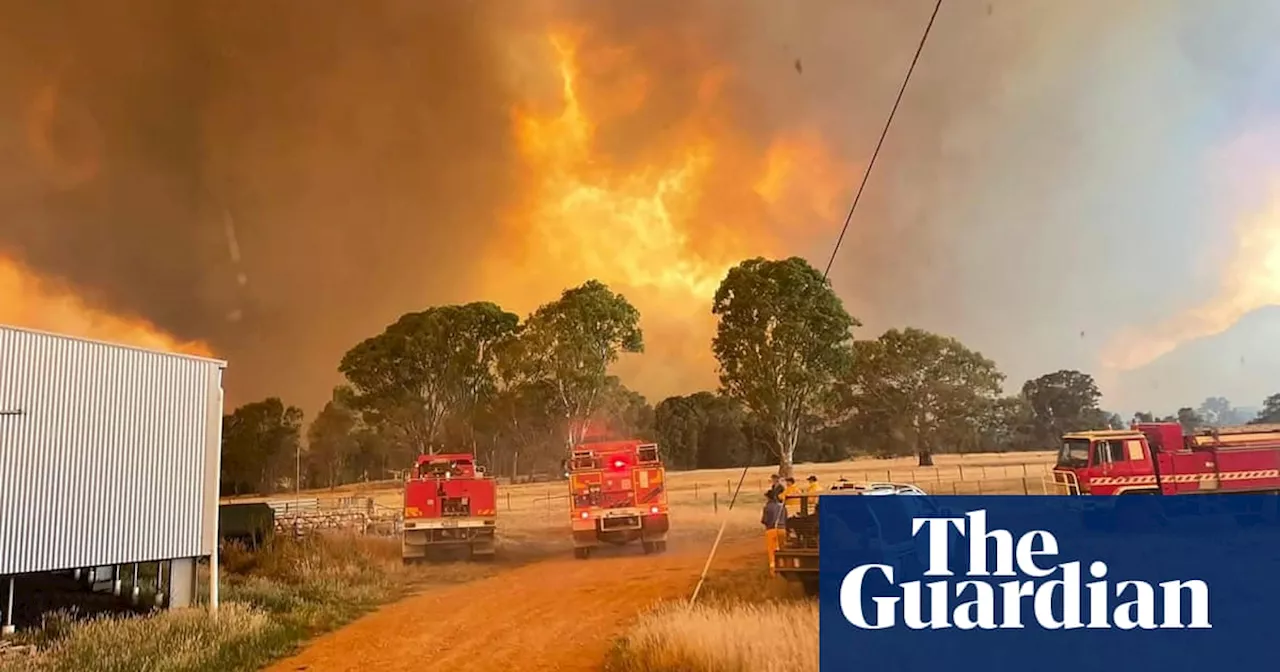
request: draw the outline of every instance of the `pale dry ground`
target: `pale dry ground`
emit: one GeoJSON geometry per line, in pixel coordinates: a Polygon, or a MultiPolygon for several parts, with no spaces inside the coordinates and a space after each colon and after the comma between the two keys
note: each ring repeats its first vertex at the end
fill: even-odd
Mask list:
{"type": "MultiPolygon", "coordinates": [[[[572,560],[565,481],[501,486],[499,498],[499,559],[496,576],[446,588],[434,588],[384,608],[314,642],[296,656],[269,669],[288,671],[444,669],[465,663],[470,670],[599,670],[614,640],[662,600],[685,599],[694,586],[721,523],[725,524],[725,537],[711,572],[766,566],[759,526],[760,507],[771,467],[749,469],[733,512],[727,511],[731,492],[744,472],[740,469],[669,472],[668,491],[672,525],[667,555],[644,556],[636,545],[604,549],[587,561],[572,560]]],[[[906,480],[938,494],[1009,494],[1040,491],[1040,475],[1052,464],[1053,452],[938,456],[936,468],[914,469],[914,459],[853,461],[797,466],[798,479],[815,473],[825,485],[841,476],[856,481],[906,480]]],[[[717,651],[727,652],[755,637],[735,624],[752,613],[728,611],[721,623],[713,610],[695,616],[717,651]]],[[[400,490],[393,483],[303,493],[308,497],[368,496],[384,507],[400,506],[400,490]]]]}

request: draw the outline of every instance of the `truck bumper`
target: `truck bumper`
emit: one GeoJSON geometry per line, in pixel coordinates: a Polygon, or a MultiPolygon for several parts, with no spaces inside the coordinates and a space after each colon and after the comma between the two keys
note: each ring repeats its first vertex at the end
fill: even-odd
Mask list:
{"type": "Polygon", "coordinates": [[[402,554],[405,559],[422,558],[428,556],[428,549],[441,547],[470,548],[472,555],[491,555],[495,552],[496,532],[496,520],[492,518],[464,518],[462,519],[409,519],[405,521],[402,542],[402,554]]]}
{"type": "Polygon", "coordinates": [[[775,571],[777,575],[790,582],[801,585],[805,593],[810,596],[817,596],[819,589],[819,557],[817,549],[807,548],[782,548],[774,552],[775,571]]]}
{"type": "Polygon", "coordinates": [[[664,511],[654,514],[649,510],[634,508],[632,509],[617,509],[601,514],[591,515],[587,518],[575,517],[572,522],[572,538],[576,548],[594,547],[602,543],[621,545],[638,540],[646,542],[658,542],[665,541],[669,530],[669,515],[664,511]]]}

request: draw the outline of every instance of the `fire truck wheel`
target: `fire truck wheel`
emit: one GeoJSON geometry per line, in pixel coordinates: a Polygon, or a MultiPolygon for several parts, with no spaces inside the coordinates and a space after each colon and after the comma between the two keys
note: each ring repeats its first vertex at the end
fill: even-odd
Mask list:
{"type": "Polygon", "coordinates": [[[646,555],[651,554],[656,552],[656,542],[643,541],[642,544],[643,551],[646,555]]]}

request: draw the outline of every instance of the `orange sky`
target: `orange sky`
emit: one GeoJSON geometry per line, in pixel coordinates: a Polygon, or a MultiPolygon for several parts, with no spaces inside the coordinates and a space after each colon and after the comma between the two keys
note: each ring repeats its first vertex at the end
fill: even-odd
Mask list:
{"type": "Polygon", "coordinates": [[[0,257],[0,324],[15,326],[157,350],[202,356],[214,356],[206,343],[180,341],[141,318],[112,314],[92,306],[74,291],[58,283],[42,278],[14,260],[0,257]]]}
{"type": "Polygon", "coordinates": [[[652,79],[656,76],[626,50],[602,46],[587,54],[574,36],[582,33],[566,29],[553,32],[533,48],[557,76],[549,96],[529,91],[530,102],[512,111],[512,131],[517,141],[527,195],[505,214],[503,233],[492,240],[482,271],[484,294],[525,313],[556,297],[561,290],[595,277],[628,297],[640,310],[647,343],[646,356],[624,359],[619,368],[629,382],[647,389],[713,388],[715,367],[709,346],[714,329],[710,300],[728,269],[746,257],[779,255],[796,248],[796,242],[834,230],[853,172],[831,158],[819,134],[804,129],[774,139],[762,153],[723,118],[726,111],[721,88],[731,73],[711,66],[699,75],[692,110],[676,124],[651,133],[643,150],[621,160],[597,150],[598,129],[625,122],[648,105],[652,79]],[[590,61],[594,71],[589,81],[581,75],[581,63],[590,61]]]}

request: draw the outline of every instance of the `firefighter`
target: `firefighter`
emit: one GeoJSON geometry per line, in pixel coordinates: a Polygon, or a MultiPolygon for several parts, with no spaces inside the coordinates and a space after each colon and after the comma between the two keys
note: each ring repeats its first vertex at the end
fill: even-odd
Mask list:
{"type": "Polygon", "coordinates": [[[786,485],[782,493],[783,500],[788,518],[799,515],[800,500],[796,497],[802,493],[793,476],[788,476],[785,480],[786,485]]]}
{"type": "Polygon", "coordinates": [[[812,514],[816,513],[816,509],[818,504],[818,495],[821,491],[817,476],[812,474],[807,477],[807,485],[803,493],[807,496],[807,503],[808,513],[812,514]]]}
{"type": "Polygon", "coordinates": [[[784,489],[784,487],[781,482],[781,476],[775,473],[770,476],[770,487],[768,491],[769,496],[780,497],[784,489]]]}
{"type": "Polygon", "coordinates": [[[781,547],[781,543],[786,531],[785,527],[786,523],[785,510],[775,491],[772,489],[765,493],[765,503],[762,516],[762,523],[765,528],[765,539],[769,562],[769,574],[772,578],[776,575],[775,552],[781,547]]]}

